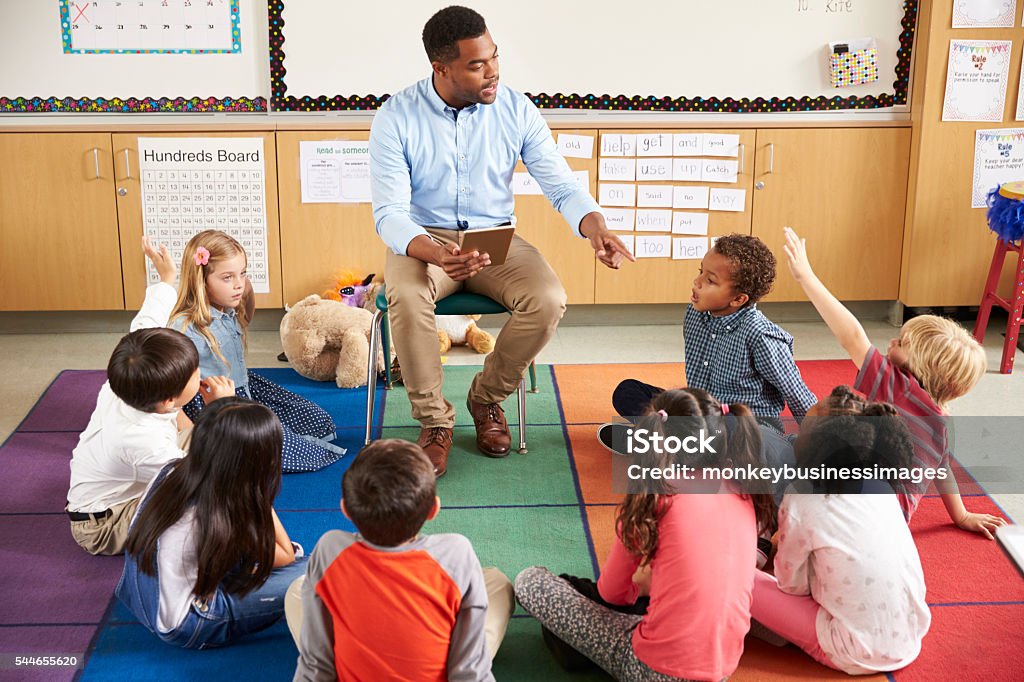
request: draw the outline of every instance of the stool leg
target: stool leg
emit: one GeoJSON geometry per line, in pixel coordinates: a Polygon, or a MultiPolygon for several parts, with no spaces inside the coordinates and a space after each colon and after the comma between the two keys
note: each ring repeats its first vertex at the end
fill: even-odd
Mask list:
{"type": "Polygon", "coordinates": [[[1007,326],[1006,335],[1000,369],[1001,373],[1008,374],[1012,372],[1017,348],[1016,344],[1021,322],[1022,312],[1024,312],[1024,244],[1022,244],[1018,256],[1018,262],[1013,283],[1013,292],[1010,300],[1011,306],[1007,326]]]}
{"type": "Polygon", "coordinates": [[[371,435],[374,407],[377,370],[377,349],[379,340],[382,311],[376,311],[371,324],[371,330],[368,365],[367,370],[367,400],[365,434],[365,446],[371,442],[371,435]]]}
{"type": "Polygon", "coordinates": [[[998,240],[990,268],[973,332],[973,336],[979,343],[983,342],[993,303],[993,297],[997,292],[998,284],[1008,245],[1002,240],[998,240]]]}
{"type": "Polygon", "coordinates": [[[381,336],[383,345],[385,360],[385,390],[391,390],[393,386],[393,382],[391,370],[391,339],[389,319],[388,313],[384,311],[383,315],[381,336]]]}
{"type": "Polygon", "coordinates": [[[539,389],[537,387],[537,381],[536,368],[535,361],[532,361],[529,367],[530,385],[530,393],[539,393],[539,389]]]}
{"type": "Polygon", "coordinates": [[[528,452],[526,445],[526,384],[525,379],[521,379],[517,392],[519,421],[519,454],[525,454],[528,452]]]}

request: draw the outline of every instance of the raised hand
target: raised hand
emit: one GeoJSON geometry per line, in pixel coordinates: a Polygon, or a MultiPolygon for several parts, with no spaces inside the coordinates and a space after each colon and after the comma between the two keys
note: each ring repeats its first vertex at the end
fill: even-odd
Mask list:
{"type": "Polygon", "coordinates": [[[158,245],[151,242],[148,236],[144,235],[142,238],[142,249],[145,254],[153,264],[162,282],[173,285],[175,284],[178,269],[176,264],[170,255],[167,247],[162,244],[158,245]]]}

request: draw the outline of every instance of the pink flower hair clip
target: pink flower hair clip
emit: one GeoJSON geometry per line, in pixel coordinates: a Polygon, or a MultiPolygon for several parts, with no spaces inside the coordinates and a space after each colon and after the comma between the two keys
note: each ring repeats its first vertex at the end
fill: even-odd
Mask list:
{"type": "Polygon", "coordinates": [[[197,266],[203,266],[208,264],[210,257],[210,252],[204,247],[198,246],[194,255],[195,262],[197,266]]]}

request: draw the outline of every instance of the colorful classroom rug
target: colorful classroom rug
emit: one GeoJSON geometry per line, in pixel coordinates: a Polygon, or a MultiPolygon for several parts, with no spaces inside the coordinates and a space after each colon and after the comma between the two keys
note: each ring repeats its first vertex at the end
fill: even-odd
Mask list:
{"type": "MultiPolygon", "coordinates": [[[[97,371],[63,371],[0,451],[0,583],[5,605],[0,611],[0,680],[142,680],[195,679],[290,680],[297,652],[283,623],[227,649],[196,652],[169,648],[149,633],[111,596],[124,562],[119,557],[89,557],[73,543],[62,510],[67,489],[70,453],[93,408],[104,373],[97,371]],[[13,654],[74,654],[84,660],[81,668],[15,669],[13,654]]],[[[455,442],[447,475],[438,483],[443,511],[425,532],[457,531],[471,538],[483,564],[499,566],[510,577],[531,564],[547,565],[556,571],[594,577],[610,546],[616,496],[610,492],[610,458],[594,439],[595,426],[613,417],[608,396],[619,379],[631,377],[662,385],[684,376],[680,363],[538,367],[539,393],[528,395],[528,452],[493,461],[474,452],[474,432],[463,401],[475,368],[447,367],[445,391],[458,410],[455,442]]],[[[994,543],[951,527],[938,497],[926,498],[912,525],[925,570],[934,623],[917,662],[888,678],[896,680],[977,679],[1018,679],[1024,660],[1019,638],[1024,629],[1024,584],[994,543]]],[[[320,473],[286,475],[276,506],[292,537],[309,549],[328,528],[351,528],[338,509],[341,478],[350,456],[320,473]]],[[[598,672],[569,675],[558,668],[542,643],[537,623],[518,610],[493,667],[497,680],[608,680],[598,672]]],[[[354,454],[362,443],[366,391],[307,381],[288,369],[258,370],[275,381],[322,404],[338,421],[342,443],[354,454]]],[[[793,647],[778,649],[748,638],[745,654],[733,680],[839,679],[847,677],[816,664],[793,647]]],[[[409,438],[417,436],[403,389],[378,393],[376,435],[409,438]]],[[[798,363],[809,386],[820,396],[855,377],[849,361],[810,361],[798,363]]],[[[971,509],[1000,513],[992,500],[979,491],[965,500],[971,509]]],[[[515,397],[505,407],[515,435],[515,397]]]]}

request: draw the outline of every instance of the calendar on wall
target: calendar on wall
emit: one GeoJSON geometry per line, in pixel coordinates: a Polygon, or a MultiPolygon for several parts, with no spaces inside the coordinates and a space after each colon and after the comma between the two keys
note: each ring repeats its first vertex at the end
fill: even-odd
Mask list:
{"type": "MultiPolygon", "coordinates": [[[[247,271],[255,293],[269,293],[267,230],[265,198],[266,179],[262,138],[140,138],[138,144],[144,233],[153,241],[166,246],[177,263],[181,263],[185,245],[197,233],[206,229],[217,229],[231,235],[241,243],[247,254],[247,271]]],[[[158,283],[159,278],[152,265],[147,265],[148,284],[158,283]]]]}
{"type": "Polygon", "coordinates": [[[150,53],[237,53],[241,51],[238,0],[60,0],[63,52],[76,54],[95,53],[131,54],[150,53]]]}

